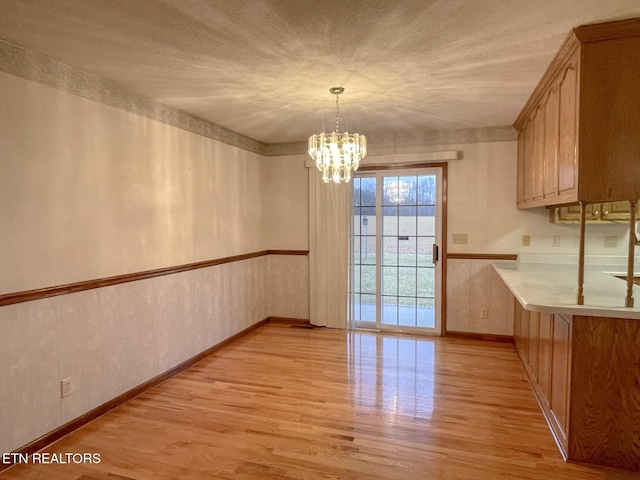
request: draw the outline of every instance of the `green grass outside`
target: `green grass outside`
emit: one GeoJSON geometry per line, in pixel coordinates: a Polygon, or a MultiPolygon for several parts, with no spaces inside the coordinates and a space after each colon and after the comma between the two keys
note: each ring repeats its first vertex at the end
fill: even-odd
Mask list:
{"type": "MultiPolygon", "coordinates": [[[[397,254],[385,254],[382,267],[382,292],[384,304],[397,305],[412,306],[416,304],[423,307],[433,307],[434,287],[434,280],[435,270],[430,257],[428,259],[420,258],[416,269],[416,254],[397,254]]],[[[375,271],[375,259],[370,256],[366,260],[372,264],[354,265],[354,293],[361,294],[360,303],[375,303],[376,284],[375,271]]]]}

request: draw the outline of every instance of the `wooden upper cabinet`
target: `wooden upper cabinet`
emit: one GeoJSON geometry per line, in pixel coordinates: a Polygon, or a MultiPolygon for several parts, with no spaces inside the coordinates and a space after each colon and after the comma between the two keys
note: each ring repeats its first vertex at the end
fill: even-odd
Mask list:
{"type": "Polygon", "coordinates": [[[542,161],[543,185],[543,197],[548,198],[558,195],[559,185],[558,180],[559,171],[557,162],[558,158],[559,132],[559,102],[560,98],[559,91],[559,87],[551,89],[548,95],[545,108],[545,122],[543,126],[545,134],[544,156],[542,161]]]}
{"type": "Polygon", "coordinates": [[[534,202],[540,201],[543,197],[543,169],[545,158],[545,105],[541,105],[536,110],[533,125],[533,142],[532,175],[532,198],[534,202]]]}
{"type": "Polygon", "coordinates": [[[514,124],[519,133],[518,186],[517,207],[522,208],[563,205],[580,202],[601,203],[640,198],[640,120],[640,89],[638,83],[640,76],[640,18],[579,27],[571,32],[550,65],[514,124]]]}
{"type": "Polygon", "coordinates": [[[557,171],[553,173],[557,174],[557,194],[560,199],[570,199],[577,198],[577,177],[578,173],[577,150],[577,95],[578,85],[577,81],[578,59],[578,52],[574,51],[561,74],[562,78],[559,83],[559,93],[558,140],[557,171]]]}
{"type": "Polygon", "coordinates": [[[524,190],[524,180],[525,176],[524,172],[525,152],[524,154],[525,144],[525,138],[526,134],[524,131],[520,131],[518,135],[518,150],[517,173],[517,204],[519,205],[524,202],[524,198],[525,194],[524,190]]]}

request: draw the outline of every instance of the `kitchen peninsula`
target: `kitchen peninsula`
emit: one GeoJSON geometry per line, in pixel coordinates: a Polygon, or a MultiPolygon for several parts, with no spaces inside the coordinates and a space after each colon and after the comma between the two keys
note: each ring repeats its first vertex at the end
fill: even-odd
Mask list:
{"type": "MultiPolygon", "coordinates": [[[[529,263],[520,261],[496,262],[493,266],[515,298],[514,333],[517,352],[522,361],[538,401],[565,459],[640,471],[640,308],[624,308],[626,283],[614,275],[625,270],[617,263],[596,260],[585,264],[585,305],[576,305],[576,262],[529,263]]],[[[640,295],[640,287],[634,286],[634,297],[640,295]]]]}

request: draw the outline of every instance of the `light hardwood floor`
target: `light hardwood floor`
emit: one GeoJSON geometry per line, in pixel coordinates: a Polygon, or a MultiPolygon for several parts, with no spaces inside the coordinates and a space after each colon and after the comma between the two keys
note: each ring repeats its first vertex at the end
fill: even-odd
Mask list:
{"type": "Polygon", "coordinates": [[[48,448],[48,452],[100,454],[100,464],[18,465],[0,473],[0,479],[232,479],[541,479],[633,479],[639,474],[567,463],[562,460],[511,344],[455,339],[399,336],[321,329],[304,329],[269,323],[224,348],[187,371],[82,428],[48,448]]]}

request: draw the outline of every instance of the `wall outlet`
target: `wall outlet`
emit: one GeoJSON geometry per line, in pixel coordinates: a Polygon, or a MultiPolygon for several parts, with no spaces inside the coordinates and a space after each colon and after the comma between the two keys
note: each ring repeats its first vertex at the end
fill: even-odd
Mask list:
{"type": "Polygon", "coordinates": [[[483,308],[482,310],[481,308],[480,317],[482,319],[488,319],[489,317],[489,309],[485,308],[483,308]]]}
{"type": "Polygon", "coordinates": [[[617,247],[618,237],[616,236],[604,236],[604,239],[603,246],[607,248],[613,248],[617,247]]]}
{"type": "Polygon", "coordinates": [[[522,246],[530,246],[530,236],[528,235],[523,235],[522,238],[522,246]]]}
{"type": "Polygon", "coordinates": [[[63,398],[68,396],[71,395],[72,391],[72,381],[71,377],[61,380],[61,397],[63,398]]]}
{"type": "Polygon", "coordinates": [[[455,244],[467,244],[467,234],[452,234],[452,243],[455,244]]]}
{"type": "Polygon", "coordinates": [[[552,247],[559,247],[560,245],[560,237],[559,235],[555,235],[553,236],[552,237],[552,244],[551,242],[552,247]]]}

